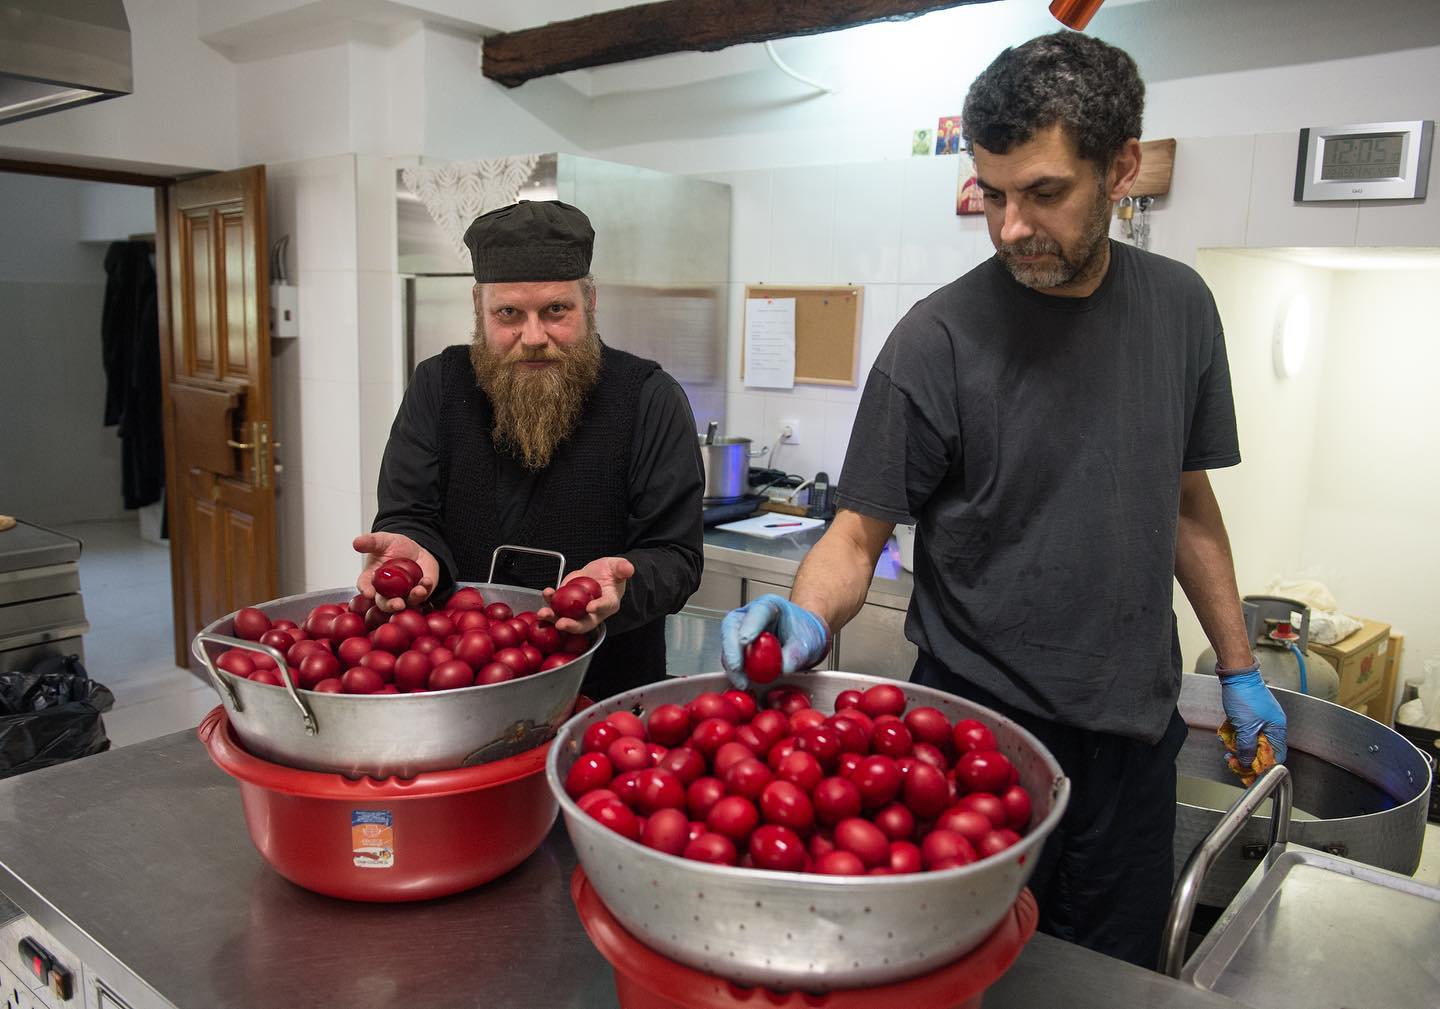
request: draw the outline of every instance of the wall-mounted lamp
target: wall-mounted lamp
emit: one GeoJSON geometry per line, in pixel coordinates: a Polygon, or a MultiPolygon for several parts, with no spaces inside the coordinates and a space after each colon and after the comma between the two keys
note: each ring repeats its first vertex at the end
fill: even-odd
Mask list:
{"type": "Polygon", "coordinates": [[[1272,344],[1274,369],[1277,377],[1282,379],[1292,377],[1300,371],[1305,359],[1311,335],[1311,310],[1308,298],[1302,293],[1296,293],[1286,302],[1276,326],[1272,344]]]}
{"type": "Polygon", "coordinates": [[[1049,10],[1055,18],[1068,27],[1078,31],[1084,29],[1105,0],[1051,0],[1049,10]]]}

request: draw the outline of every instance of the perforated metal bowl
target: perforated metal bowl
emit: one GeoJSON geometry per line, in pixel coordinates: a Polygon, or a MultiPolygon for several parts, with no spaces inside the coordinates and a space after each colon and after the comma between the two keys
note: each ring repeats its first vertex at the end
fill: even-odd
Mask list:
{"type": "MultiPolygon", "coordinates": [[[[603,625],[595,632],[592,647],[561,667],[500,683],[429,693],[389,695],[330,694],[295,690],[282,656],[277,650],[233,637],[234,613],[207,626],[192,642],[192,650],[212,677],[238,739],[251,754],[279,764],[308,770],[337,772],[352,777],[412,777],[423,772],[455,769],[507,758],[548,741],[573,710],[585,674],[606,633],[603,625]],[[263,651],[279,663],[284,688],[245,680],[215,666],[214,659],[229,646],[263,651]]],[[[290,619],[300,624],[315,606],[325,603],[347,604],[355,592],[348,588],[285,597],[257,606],[272,619],[290,619]]],[[[504,602],[517,612],[539,609],[544,603],[542,592],[488,582],[459,584],[475,586],[488,602],[504,602]]]]}
{"type": "Polygon", "coordinates": [[[722,672],[683,677],[629,691],[580,712],[561,728],[547,760],[547,779],[558,800],[581,865],[606,907],[635,937],[662,954],[694,968],[749,985],[824,991],[876,985],[918,976],[955,960],[981,943],[1014,904],[1034,868],[1041,845],[1059,821],[1068,800],[1069,782],[1054,758],[1032,734],[997,713],[938,690],[882,678],[843,672],[817,672],[781,678],[768,687],[793,686],[808,691],[816,708],[829,712],[839,692],[891,682],[904,690],[909,706],[935,706],[950,719],[977,718],[993,729],[1000,749],[1013,761],[1033,803],[1032,827],[1019,843],[1002,853],[956,869],[885,877],[840,877],[715,866],[665,854],[624,838],[583,813],[563,789],[564,777],[578,756],[585,728],[618,710],[629,710],[643,718],[660,704],[686,702],[702,692],[729,689],[722,672]]]}

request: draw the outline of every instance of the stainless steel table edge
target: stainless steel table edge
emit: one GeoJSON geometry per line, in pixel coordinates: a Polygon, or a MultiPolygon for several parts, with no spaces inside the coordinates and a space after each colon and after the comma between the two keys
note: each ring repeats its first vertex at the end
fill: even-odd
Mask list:
{"type": "Polygon", "coordinates": [[[67,965],[73,968],[83,966],[83,976],[75,979],[75,994],[72,1001],[77,1009],[89,1009],[94,999],[93,988],[97,978],[112,992],[124,1000],[131,1009],[177,1009],[174,1005],[112,954],[104,946],[12,871],[0,856],[0,891],[19,909],[52,935],[78,959],[79,963],[67,965]]]}
{"type": "MultiPolygon", "coordinates": [[[[1086,1009],[1123,1005],[1137,1009],[1217,1009],[1239,1005],[1231,999],[1050,937],[1036,934],[1015,963],[985,995],[987,1009],[1015,1009],[1061,1004],[1086,1009]]],[[[496,928],[521,929],[543,911],[564,916],[567,965],[584,983],[570,986],[575,999],[567,1004],[586,1009],[614,1009],[614,983],[602,958],[585,937],[568,899],[568,884],[573,855],[563,824],[558,824],[544,845],[549,862],[528,861],[513,872],[530,875],[508,876],[469,893],[415,905],[354,905],[355,915],[373,922],[393,922],[413,930],[418,916],[482,916],[489,903],[520,897],[530,909],[496,928]],[[543,894],[531,884],[543,879],[543,894]]],[[[108,950],[82,926],[95,888],[68,874],[56,876],[66,891],[46,896],[24,881],[9,850],[0,854],[0,891],[51,933],[133,1009],[213,1009],[214,1004],[171,1000],[159,992],[183,990],[174,977],[146,978],[108,950]]],[[[99,778],[137,781],[158,765],[158,778],[189,780],[194,771],[211,783],[223,780],[189,729],[171,735],[7,780],[5,790],[41,785],[59,801],[81,801],[83,787],[99,778]],[[110,766],[110,775],[97,775],[97,763],[110,766]]],[[[182,843],[171,855],[178,866],[199,858],[211,864],[224,852],[239,852],[246,880],[252,867],[257,871],[250,897],[258,908],[289,916],[298,908],[343,909],[351,905],[305,893],[263,867],[243,831],[222,828],[205,835],[210,843],[202,857],[182,843]],[[284,898],[283,908],[272,904],[277,894],[284,898]]],[[[220,819],[206,819],[206,810],[226,809],[225,823],[232,828],[240,819],[239,796],[223,785],[191,796],[184,790],[149,794],[147,802],[172,804],[187,821],[203,820],[207,830],[220,819]]],[[[138,911],[126,940],[149,952],[185,923],[175,919],[157,920],[138,911]]],[[[524,999],[475,994],[474,985],[464,994],[450,992],[443,1005],[536,1007],[546,1004],[544,990],[526,989],[524,999]]],[[[93,827],[121,850],[138,852],[137,837],[152,845],[157,840],[148,821],[117,825],[106,819],[93,827]]],[[[23,849],[32,860],[72,859],[84,845],[61,841],[44,849],[23,849]]],[[[192,971],[210,962],[191,950],[186,964],[192,971]]],[[[398,1005],[400,1001],[379,996],[366,1005],[398,1005]]],[[[295,980],[295,994],[317,995],[295,980]]],[[[109,803],[132,801],[122,789],[109,803]]],[[[509,913],[520,911],[520,904],[506,903],[509,913]]],[[[485,972],[464,966],[478,980],[485,972]]],[[[339,1005],[309,1001],[305,1005],[339,1005]]],[[[245,1009],[261,1009],[253,1001],[245,1009]]]]}
{"type": "Polygon", "coordinates": [[[1301,865],[1322,868],[1351,878],[1440,903],[1440,888],[1403,875],[1300,845],[1292,841],[1282,850],[1268,853],[1187,960],[1179,975],[1181,981],[1210,992],[1249,938],[1253,929],[1280,894],[1281,888],[1291,869],[1301,865]]]}

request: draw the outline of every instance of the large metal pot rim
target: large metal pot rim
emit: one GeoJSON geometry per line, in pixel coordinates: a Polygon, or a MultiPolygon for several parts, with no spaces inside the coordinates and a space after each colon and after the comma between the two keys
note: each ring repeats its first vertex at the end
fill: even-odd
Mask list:
{"type": "MultiPolygon", "coordinates": [[[[866,887],[893,890],[920,889],[939,879],[957,879],[989,870],[989,855],[967,865],[943,870],[880,876],[857,877],[715,865],[665,853],[615,833],[589,817],[567,793],[559,774],[558,763],[574,730],[584,721],[588,725],[598,711],[630,710],[631,704],[620,703],[634,690],[591,706],[571,717],[557,733],[546,761],[546,776],[564,811],[612,835],[625,847],[683,869],[699,878],[762,881],[789,889],[810,890],[817,888],[836,891],[866,887]]],[[[1044,755],[1052,773],[1050,813],[1041,821],[1031,826],[1020,842],[1000,854],[1030,856],[1059,823],[1067,805],[1071,782],[1038,739],[1017,723],[1009,722],[1013,729],[1044,755]]],[[[765,686],[761,696],[780,686],[804,687],[806,682],[840,677],[848,685],[895,684],[924,696],[932,694],[947,700],[973,704],[938,690],[885,677],[837,671],[819,671],[785,676],[765,686]]],[[[709,684],[729,689],[729,680],[723,672],[690,675],[682,679],[695,682],[697,694],[705,691],[709,684]]]]}
{"type": "MultiPolygon", "coordinates": [[[[1398,751],[1408,759],[1395,767],[1411,776],[1408,783],[1415,794],[1391,807],[1353,816],[1324,818],[1320,820],[1295,820],[1291,831],[1312,829],[1311,824],[1322,823],[1326,825],[1361,824],[1415,807],[1428,808],[1433,772],[1424,755],[1414,743],[1394,728],[1333,701],[1271,685],[1271,690],[1292,724],[1288,739],[1291,746],[1315,756],[1387,793],[1386,783],[1373,778],[1373,766],[1331,734],[1316,731],[1315,722],[1320,713],[1362,730],[1372,739],[1379,739],[1391,745],[1405,743],[1398,751]],[[1421,774],[1424,780],[1413,780],[1421,774]]],[[[1177,705],[1188,729],[1216,731],[1220,725],[1214,718],[1224,714],[1219,702],[1219,683],[1213,675],[1198,673],[1183,673],[1182,690],[1177,705]]],[[[1214,812],[1211,808],[1177,800],[1177,805],[1190,809],[1214,812]]],[[[1268,820],[1268,814],[1257,812],[1250,818],[1258,822],[1268,820]]],[[[1380,753],[1378,749],[1368,749],[1367,755],[1380,753]]]]}

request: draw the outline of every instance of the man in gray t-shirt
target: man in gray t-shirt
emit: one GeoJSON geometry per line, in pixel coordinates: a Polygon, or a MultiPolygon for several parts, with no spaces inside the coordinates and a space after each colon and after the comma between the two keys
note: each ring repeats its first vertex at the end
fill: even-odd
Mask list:
{"type": "Polygon", "coordinates": [[[1139,174],[1143,85],[1128,54],[1088,36],[1064,31],[1003,52],[970,88],[962,124],[973,151],[996,256],[914,306],[894,329],[867,380],[839,485],[837,518],[798,571],[790,601],[769,595],[729,614],[722,630],[723,665],[741,683],[743,646],[766,628],[782,638],[786,672],[813,667],[828,651],[830,634],[859,612],[879,555],[896,523],[917,523],[915,585],[905,631],[921,652],[913,678],[991,706],[1036,733],[1072,779],[1072,801],[1032,875],[1044,931],[1146,966],[1154,966],[1172,881],[1176,757],[1187,730],[1176,709],[1182,667],[1170,594],[1177,577],[1217,653],[1225,711],[1239,730],[1240,760],[1250,762],[1261,730],[1285,759],[1285,718],[1258,672],[1245,627],[1224,525],[1205,471],[1240,462],[1222,326],[1209,291],[1192,269],[1108,240],[1111,211],[1139,174]]]}
{"type": "Polygon", "coordinates": [[[1208,291],[1191,269],[1111,241],[1109,267],[1092,294],[1069,297],[1026,288],[995,257],[914,306],[894,330],[869,375],[839,483],[838,506],[889,524],[917,522],[916,587],[906,635],[950,672],[1016,706],[1065,723],[1156,742],[1165,731],[1178,695],[1181,662],[1170,603],[1183,472],[1234,465],[1240,461],[1221,324],[1208,291]]]}

